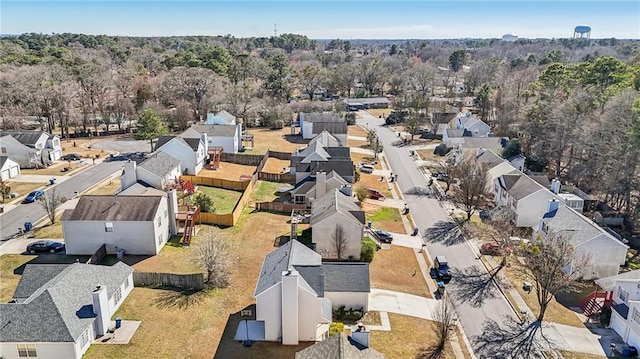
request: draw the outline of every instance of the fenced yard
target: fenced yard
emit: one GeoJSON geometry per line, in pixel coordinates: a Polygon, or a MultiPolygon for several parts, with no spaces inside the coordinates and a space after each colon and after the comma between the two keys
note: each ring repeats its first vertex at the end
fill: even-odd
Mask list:
{"type": "Polygon", "coordinates": [[[153,272],[144,272],[134,271],[133,276],[134,286],[154,286],[169,287],[191,289],[195,289],[199,290],[204,288],[204,279],[202,273],[186,274],[161,273],[153,272]]]}
{"type": "Polygon", "coordinates": [[[198,186],[196,193],[201,193],[206,195],[210,197],[213,201],[213,208],[216,210],[212,213],[227,214],[232,212],[236,204],[242,196],[242,192],[222,188],[203,186],[198,186]]]}

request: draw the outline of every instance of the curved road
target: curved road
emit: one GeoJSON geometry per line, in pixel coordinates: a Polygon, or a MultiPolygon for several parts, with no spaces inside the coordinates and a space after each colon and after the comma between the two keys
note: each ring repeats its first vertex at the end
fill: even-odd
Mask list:
{"type": "MultiPolygon", "coordinates": [[[[122,162],[103,162],[79,173],[73,176],[69,179],[46,189],[45,194],[54,187],[59,194],[68,198],[72,198],[76,193],[80,194],[96,184],[102,181],[121,169],[123,164],[122,162]]],[[[25,222],[29,221],[34,222],[46,216],[46,212],[42,206],[37,203],[32,203],[28,204],[21,204],[12,210],[0,216],[0,245],[4,244],[7,239],[17,233],[23,226],[25,222]]]]}
{"type": "Polygon", "coordinates": [[[384,121],[360,110],[365,117],[357,122],[361,125],[375,129],[384,147],[385,154],[394,175],[398,174],[398,183],[422,236],[429,254],[432,258],[438,255],[446,256],[452,271],[453,280],[445,286],[456,307],[459,320],[478,357],[494,357],[478,344],[478,338],[491,334],[486,333],[486,325],[492,320],[501,326],[505,322],[514,322],[518,320],[505,298],[501,294],[484,267],[466,240],[456,240],[446,235],[434,236],[435,231],[445,232],[453,226],[448,212],[440,204],[438,200],[422,194],[414,189],[427,189],[428,183],[409,154],[409,149],[392,145],[398,140],[397,135],[388,128],[382,126],[384,121]]]}

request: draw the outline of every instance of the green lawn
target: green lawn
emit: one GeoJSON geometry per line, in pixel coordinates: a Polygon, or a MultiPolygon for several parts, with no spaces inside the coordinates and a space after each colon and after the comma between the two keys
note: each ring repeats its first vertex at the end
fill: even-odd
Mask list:
{"type": "Polygon", "coordinates": [[[212,199],[214,204],[215,212],[220,214],[231,213],[236,204],[239,200],[243,193],[241,192],[214,187],[201,186],[200,184],[197,192],[202,193],[208,195],[212,199]]]}
{"type": "Polygon", "coordinates": [[[374,222],[383,221],[392,221],[401,220],[401,216],[399,211],[395,208],[391,207],[381,207],[378,211],[374,212],[367,216],[367,220],[374,222]]]}
{"type": "Polygon", "coordinates": [[[278,187],[283,186],[280,183],[264,181],[260,181],[258,188],[254,191],[253,195],[253,199],[257,202],[272,202],[277,198],[276,191],[278,187]]]}
{"type": "Polygon", "coordinates": [[[165,245],[161,250],[159,254],[139,261],[133,265],[134,269],[147,272],[163,272],[181,274],[197,273],[203,271],[194,263],[192,249],[197,242],[206,232],[206,226],[199,226],[199,231],[193,238],[190,247],[184,247],[180,242],[181,236],[173,236],[165,245]]]}

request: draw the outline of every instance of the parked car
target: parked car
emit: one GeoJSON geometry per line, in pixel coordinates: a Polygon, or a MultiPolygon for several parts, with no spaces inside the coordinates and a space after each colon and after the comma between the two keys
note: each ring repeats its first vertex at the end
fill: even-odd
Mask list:
{"type": "Polygon", "coordinates": [[[370,174],[374,172],[374,168],[372,165],[364,164],[360,164],[359,169],[360,167],[360,172],[365,173],[366,173],[370,174]]]}
{"type": "Polygon", "coordinates": [[[379,230],[375,230],[374,233],[380,241],[380,242],[385,243],[391,243],[393,240],[393,236],[389,233],[385,231],[379,230]]]}
{"type": "Polygon", "coordinates": [[[63,251],[65,247],[64,243],[57,242],[49,240],[42,240],[34,242],[27,244],[27,252],[31,253],[42,252],[47,252],[54,253],[58,251],[63,251]]]}
{"type": "Polygon", "coordinates": [[[32,203],[36,201],[43,196],[44,196],[44,191],[40,190],[35,190],[37,191],[33,191],[26,196],[22,203],[32,203]]]}
{"type": "Polygon", "coordinates": [[[510,253],[511,249],[508,246],[503,249],[499,243],[495,241],[491,241],[493,242],[487,242],[483,244],[480,248],[480,253],[484,255],[489,255],[496,256],[503,255],[506,251],[506,253],[510,253]]]}
{"type": "Polygon", "coordinates": [[[378,191],[378,190],[371,188],[367,188],[369,198],[380,200],[385,200],[385,196],[378,191]]]}
{"type": "Polygon", "coordinates": [[[435,178],[437,180],[442,181],[446,181],[449,177],[449,175],[445,173],[441,172],[436,172],[438,173],[432,173],[431,177],[435,178]]]}
{"type": "Polygon", "coordinates": [[[62,157],[62,160],[69,161],[74,161],[81,160],[81,156],[78,154],[74,153],[70,153],[65,155],[62,157]]]}
{"type": "Polygon", "coordinates": [[[446,258],[447,257],[440,255],[442,256],[436,256],[434,262],[434,267],[437,279],[439,279],[443,281],[447,281],[451,280],[450,267],[449,269],[448,262],[446,258]]]}

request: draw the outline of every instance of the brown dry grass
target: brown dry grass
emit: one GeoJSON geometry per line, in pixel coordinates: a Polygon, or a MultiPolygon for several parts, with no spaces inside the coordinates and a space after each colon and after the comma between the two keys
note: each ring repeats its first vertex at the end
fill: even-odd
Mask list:
{"type": "Polygon", "coordinates": [[[279,174],[282,173],[282,169],[286,167],[290,167],[291,161],[285,160],[281,160],[276,158],[270,157],[267,161],[262,171],[264,172],[271,173],[279,174]]]}
{"type": "Polygon", "coordinates": [[[293,358],[294,352],[312,343],[303,343],[298,348],[285,346],[277,343],[256,343],[249,349],[232,340],[239,315],[233,316],[228,326],[229,317],[254,302],[253,294],[263,259],[266,254],[274,250],[274,241],[275,237],[288,232],[287,216],[263,212],[249,214],[246,210],[236,227],[228,228],[220,231],[231,239],[234,264],[231,269],[231,282],[228,288],[198,293],[187,296],[174,291],[144,288],[135,288],[115,315],[131,320],[143,320],[129,345],[92,345],[84,358],[148,358],[150,353],[159,358],[256,358],[293,358]]]}
{"type": "Polygon", "coordinates": [[[95,158],[96,155],[100,155],[100,157],[105,157],[109,155],[109,151],[104,150],[100,149],[90,149],[91,144],[96,142],[106,140],[104,139],[114,138],[111,136],[109,137],[102,137],[98,140],[99,139],[77,139],[61,140],[61,144],[63,149],[63,155],[70,153],[75,153],[85,158],[95,158]],[[74,143],[77,145],[74,147],[74,143]]]}
{"type": "Polygon", "coordinates": [[[201,170],[198,174],[198,176],[203,177],[216,178],[220,179],[235,180],[235,181],[239,180],[241,175],[251,175],[255,172],[256,168],[255,166],[250,166],[237,164],[226,162],[220,162],[218,169],[216,170],[209,169],[207,166],[201,170]]]}
{"type": "Polygon", "coordinates": [[[390,109],[370,109],[366,111],[368,112],[373,116],[378,117],[381,115],[384,117],[386,117],[394,110],[390,109]]]}
{"type": "Polygon", "coordinates": [[[351,136],[355,136],[367,138],[367,131],[360,126],[358,125],[350,125],[352,126],[348,126],[348,135],[351,136]]]}
{"type": "Polygon", "coordinates": [[[471,359],[472,357],[468,347],[467,346],[464,341],[463,338],[462,334],[457,326],[455,326],[454,329],[455,334],[458,340],[458,342],[461,348],[461,350],[465,359],[471,359]]]}
{"type": "Polygon", "coordinates": [[[261,128],[251,128],[248,132],[254,136],[255,147],[247,152],[253,154],[264,154],[269,149],[281,152],[292,152],[296,149],[304,147],[308,144],[309,140],[303,140],[301,136],[297,135],[291,135],[291,131],[290,127],[286,127],[280,130],[272,130],[261,128]]]}
{"type": "Polygon", "coordinates": [[[381,192],[384,196],[388,198],[392,198],[392,196],[385,178],[385,180],[380,182],[380,176],[368,174],[361,174],[360,179],[355,186],[358,187],[373,188],[381,192]]]}
{"type": "Polygon", "coordinates": [[[103,182],[88,192],[88,194],[97,195],[112,195],[118,193],[120,190],[121,184],[117,177],[113,177],[103,182]]]}
{"type": "Polygon", "coordinates": [[[352,151],[350,155],[351,159],[356,167],[357,166],[361,163],[373,165],[375,169],[381,170],[383,168],[382,167],[379,161],[376,161],[375,157],[371,154],[356,153],[352,151]]]}
{"type": "MultiPolygon", "coordinates": [[[[11,192],[17,192],[18,196],[13,199],[9,198],[4,202],[10,202],[25,196],[32,191],[41,187],[45,184],[41,183],[17,182],[10,181],[6,181],[5,184],[11,188],[11,192]]],[[[0,195],[0,199],[2,198],[0,195]]]]}
{"type": "Polygon", "coordinates": [[[6,303],[12,299],[12,296],[17,286],[20,279],[20,274],[15,274],[15,269],[32,260],[38,256],[36,255],[5,255],[0,257],[0,303],[6,303]]]}
{"type": "Polygon", "coordinates": [[[560,353],[564,359],[606,359],[607,357],[608,356],[603,356],[584,353],[565,351],[560,351],[560,353]]]}
{"type": "Polygon", "coordinates": [[[367,148],[369,142],[365,141],[351,139],[347,139],[347,145],[348,147],[363,148],[367,148]]]}
{"type": "MultiPolygon", "coordinates": [[[[391,359],[420,358],[424,357],[424,351],[428,346],[436,341],[435,328],[435,324],[431,321],[392,313],[388,313],[392,331],[372,331],[370,335],[370,341],[371,347],[385,355],[386,359],[391,359]]],[[[454,359],[455,356],[449,343],[446,343],[444,359],[454,359]]]]}
{"type": "Polygon", "coordinates": [[[424,149],[422,150],[418,150],[417,152],[422,160],[426,161],[441,162],[444,160],[444,157],[439,156],[435,154],[433,149],[424,149]]]}
{"type": "Polygon", "coordinates": [[[408,293],[429,298],[433,298],[422,275],[413,249],[404,247],[392,246],[390,250],[378,250],[374,256],[374,259],[370,266],[370,271],[371,287],[373,288],[390,290],[408,293]],[[412,274],[417,271],[415,276],[412,274]]]}
{"type": "Polygon", "coordinates": [[[368,203],[363,203],[362,208],[365,212],[367,221],[372,221],[373,229],[380,229],[391,232],[400,233],[406,233],[399,210],[395,208],[383,207],[368,203]]]}
{"type": "MultiPolygon", "coordinates": [[[[525,292],[522,287],[524,281],[531,281],[531,279],[525,275],[521,266],[517,260],[512,260],[509,265],[502,270],[502,271],[508,278],[513,286],[524,300],[529,308],[534,312],[531,314],[538,315],[539,307],[536,297],[535,290],[533,290],[529,293],[525,292]]],[[[554,298],[549,304],[545,314],[544,321],[562,324],[577,327],[584,327],[583,323],[571,309],[567,308],[561,304],[554,298]]]]}
{"type": "MultiPolygon", "coordinates": [[[[69,167],[69,162],[63,161],[54,164],[48,167],[40,169],[27,169],[21,170],[21,174],[28,175],[50,175],[65,176],[70,174],[70,171],[62,172],[63,168],[69,167]]],[[[72,161],[70,166],[72,170],[77,169],[77,161],[72,161]]]]}
{"type": "Polygon", "coordinates": [[[359,321],[360,322],[366,325],[381,325],[380,312],[376,311],[370,311],[366,313],[365,314],[359,321]]]}

